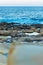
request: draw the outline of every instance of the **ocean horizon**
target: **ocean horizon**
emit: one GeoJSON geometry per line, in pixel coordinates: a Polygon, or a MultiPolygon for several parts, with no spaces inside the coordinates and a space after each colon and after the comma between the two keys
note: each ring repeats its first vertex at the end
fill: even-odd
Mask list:
{"type": "Polygon", "coordinates": [[[0,22],[13,22],[22,24],[26,23],[24,24],[43,24],[43,6],[0,6],[0,22]]]}

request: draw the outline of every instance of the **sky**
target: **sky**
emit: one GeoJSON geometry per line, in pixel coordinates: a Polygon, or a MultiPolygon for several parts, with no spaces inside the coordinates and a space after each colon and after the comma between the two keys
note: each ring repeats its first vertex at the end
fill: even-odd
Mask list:
{"type": "Polygon", "coordinates": [[[0,0],[0,6],[4,6],[2,5],[7,6],[43,6],[43,0],[0,0]]]}

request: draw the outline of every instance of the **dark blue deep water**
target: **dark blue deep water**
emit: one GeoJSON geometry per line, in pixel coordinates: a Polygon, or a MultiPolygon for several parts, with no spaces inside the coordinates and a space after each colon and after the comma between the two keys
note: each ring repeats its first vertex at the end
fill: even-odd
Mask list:
{"type": "Polygon", "coordinates": [[[0,6],[0,22],[14,22],[24,24],[22,23],[29,24],[43,24],[43,7],[36,7],[35,6],[33,7],[34,6],[30,7],[26,6],[28,7],[24,6],[26,7],[22,6],[23,7],[19,6],[18,7],[16,6],[0,6]]]}

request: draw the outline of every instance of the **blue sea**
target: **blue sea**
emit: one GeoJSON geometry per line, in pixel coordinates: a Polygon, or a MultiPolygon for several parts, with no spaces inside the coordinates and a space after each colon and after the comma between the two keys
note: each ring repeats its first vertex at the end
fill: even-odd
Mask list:
{"type": "Polygon", "coordinates": [[[37,7],[39,6],[35,7],[37,6],[24,6],[26,7],[22,6],[0,6],[0,22],[13,22],[22,24],[26,23],[24,24],[43,24],[43,6],[41,7],[42,6],[37,7]]]}

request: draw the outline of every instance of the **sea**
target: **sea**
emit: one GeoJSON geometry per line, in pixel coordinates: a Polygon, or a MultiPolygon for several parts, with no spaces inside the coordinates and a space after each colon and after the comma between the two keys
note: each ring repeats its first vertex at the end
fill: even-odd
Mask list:
{"type": "Polygon", "coordinates": [[[43,24],[43,6],[0,6],[0,22],[11,22],[9,23],[13,22],[23,24],[43,24]]]}

